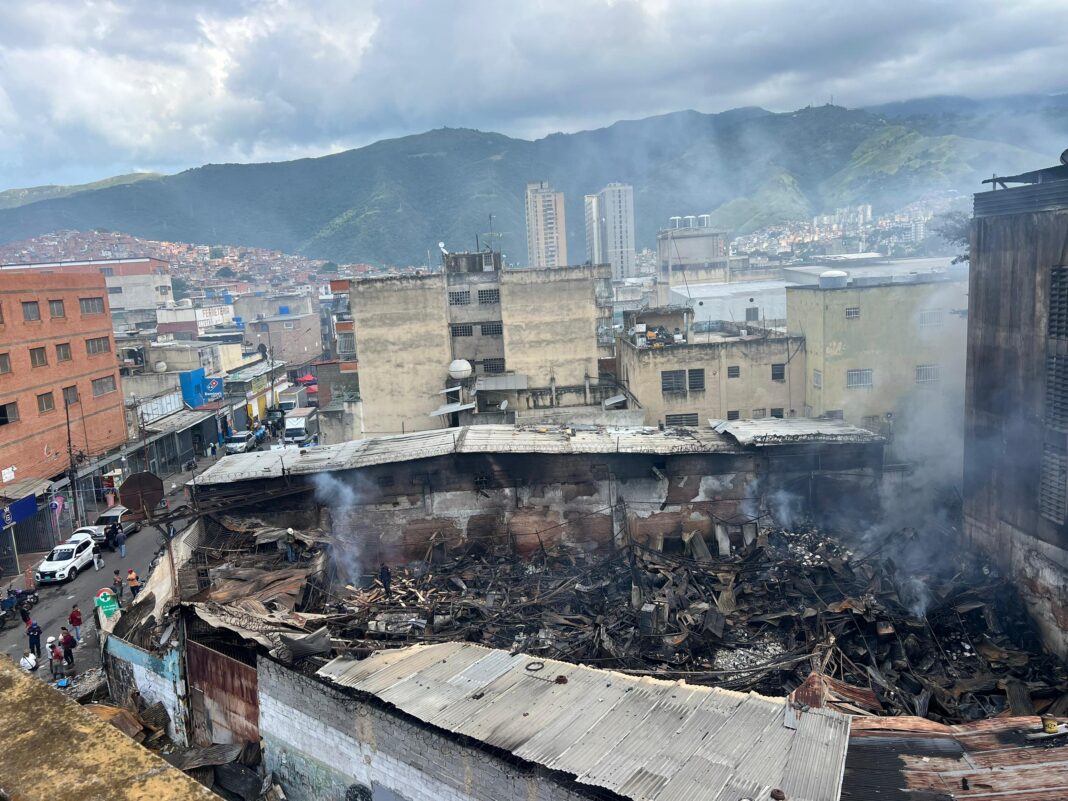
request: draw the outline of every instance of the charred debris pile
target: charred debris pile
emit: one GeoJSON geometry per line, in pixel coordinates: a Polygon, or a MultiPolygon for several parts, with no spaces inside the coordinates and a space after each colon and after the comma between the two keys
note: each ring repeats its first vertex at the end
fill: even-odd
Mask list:
{"type": "MultiPolygon", "coordinates": [[[[463,639],[495,647],[622,671],[776,695],[794,692],[797,699],[863,715],[918,715],[947,724],[1010,713],[1018,715],[1068,712],[1068,676],[1056,658],[1045,654],[1012,585],[981,561],[922,573],[902,568],[886,553],[847,548],[844,540],[811,527],[753,530],[726,556],[713,557],[699,534],[686,537],[686,554],[671,555],[633,544],[606,558],[558,546],[521,562],[508,550],[473,550],[434,564],[417,563],[394,570],[390,598],[377,580],[369,587],[341,586],[329,606],[335,648],[357,653],[419,642],[463,639]]],[[[916,532],[904,531],[892,538],[899,553],[916,532]]]]}

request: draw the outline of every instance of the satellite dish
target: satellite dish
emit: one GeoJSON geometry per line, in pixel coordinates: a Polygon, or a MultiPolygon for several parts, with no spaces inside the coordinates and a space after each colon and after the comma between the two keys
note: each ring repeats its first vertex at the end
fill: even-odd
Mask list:
{"type": "Polygon", "coordinates": [[[499,410],[502,411],[506,411],[508,406],[508,400],[506,399],[499,404],[499,410]]]}
{"type": "Polygon", "coordinates": [[[446,256],[450,254],[445,247],[445,243],[443,241],[439,241],[438,246],[442,254],[446,256]]]}

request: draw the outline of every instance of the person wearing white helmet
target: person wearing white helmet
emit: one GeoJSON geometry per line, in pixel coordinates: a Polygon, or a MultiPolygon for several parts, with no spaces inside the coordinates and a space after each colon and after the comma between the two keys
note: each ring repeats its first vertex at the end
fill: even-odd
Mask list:
{"type": "Polygon", "coordinates": [[[56,637],[50,635],[46,641],[46,647],[49,657],[49,663],[51,674],[53,679],[57,679],[62,678],[64,671],[64,656],[56,637]]]}

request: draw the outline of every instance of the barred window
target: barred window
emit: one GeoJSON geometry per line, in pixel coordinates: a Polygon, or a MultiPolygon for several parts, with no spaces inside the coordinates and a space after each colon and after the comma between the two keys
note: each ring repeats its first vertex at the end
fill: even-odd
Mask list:
{"type": "Polygon", "coordinates": [[[31,367],[38,367],[47,366],[48,362],[46,349],[44,347],[30,348],[31,367]]]}
{"type": "Polygon", "coordinates": [[[855,320],[860,318],[860,311],[859,307],[847,307],[845,310],[845,319],[850,320],[855,320]]]}
{"type": "Polygon", "coordinates": [[[1041,515],[1058,524],[1064,524],[1068,503],[1068,454],[1063,446],[1059,447],[1044,443],[1041,462],[1039,494],[1039,506],[1041,515]]]}
{"type": "Polygon", "coordinates": [[[727,420],[729,421],[736,420],[740,419],[740,412],[737,410],[729,410],[727,413],[727,420]]]}
{"type": "Polygon", "coordinates": [[[699,425],[699,417],[697,413],[684,413],[680,414],[673,414],[665,415],[665,426],[684,426],[695,427],[699,425]]]}
{"type": "Polygon", "coordinates": [[[771,377],[773,381],[785,381],[785,363],[781,364],[771,364],[771,377]]]}
{"type": "Polygon", "coordinates": [[[92,355],[108,352],[111,350],[109,337],[100,337],[86,340],[87,354],[92,355]]]}
{"type": "Polygon", "coordinates": [[[471,294],[469,290],[462,290],[460,291],[450,291],[448,294],[448,301],[450,306],[469,305],[471,301],[471,294]]]}
{"type": "Polygon", "coordinates": [[[940,379],[940,367],[937,365],[918,365],[915,369],[915,379],[916,383],[925,384],[938,383],[940,379]]]}
{"type": "Polygon", "coordinates": [[[1068,357],[1056,356],[1047,356],[1046,365],[1046,382],[1045,421],[1047,425],[1061,431],[1068,431],[1068,357]]]}
{"type": "Polygon", "coordinates": [[[780,407],[774,407],[770,409],[770,417],[782,419],[784,416],[784,408],[780,407]]]}
{"type": "Polygon", "coordinates": [[[116,391],[116,381],[113,375],[92,380],[92,388],[93,396],[96,397],[116,391]]]}
{"type": "Polygon", "coordinates": [[[113,286],[108,288],[108,294],[123,294],[123,288],[120,286],[113,286]]]}
{"type": "Polygon", "coordinates": [[[740,378],[740,366],[734,365],[727,367],[727,378],[740,378]]]}
{"type": "Polygon", "coordinates": [[[484,323],[480,324],[480,332],[482,336],[503,336],[503,327],[501,322],[494,322],[492,323],[484,323]]]}
{"type": "Polygon", "coordinates": [[[52,392],[48,392],[37,395],[37,404],[39,412],[43,413],[54,410],[55,406],[52,392]]]}
{"type": "Polygon", "coordinates": [[[479,304],[497,304],[500,302],[499,289],[479,289],[477,295],[479,304]]]}
{"type": "Polygon", "coordinates": [[[759,321],[759,307],[747,307],[745,310],[745,316],[746,322],[752,322],[759,321]]]}
{"type": "Polygon", "coordinates": [[[104,299],[101,297],[91,297],[87,298],[79,298],[79,304],[80,310],[83,315],[88,315],[103,314],[105,311],[104,299]]]}
{"type": "Polygon", "coordinates": [[[48,301],[49,305],[50,318],[65,318],[65,305],[63,299],[54,299],[48,301]]]}
{"type": "Polygon", "coordinates": [[[852,369],[847,371],[846,378],[846,389],[869,388],[873,387],[873,369],[852,369]]]}
{"type": "Polygon", "coordinates": [[[767,417],[767,410],[764,408],[756,408],[752,409],[751,416],[752,419],[761,419],[767,417]]]}
{"type": "Polygon", "coordinates": [[[109,277],[113,276],[114,272],[112,267],[100,267],[100,273],[105,276],[109,277]]]}
{"type": "Polygon", "coordinates": [[[705,370],[701,368],[699,369],[690,369],[688,372],[688,390],[691,392],[705,391],[705,370]]]}
{"type": "Polygon", "coordinates": [[[1051,284],[1049,294],[1049,309],[1048,334],[1051,338],[1068,339],[1068,266],[1058,266],[1053,268],[1051,276],[1051,284]]]}
{"type": "Polygon", "coordinates": [[[823,378],[822,371],[814,369],[813,372],[813,388],[822,388],[822,382],[823,378]]]}
{"type": "Polygon", "coordinates": [[[452,337],[469,337],[473,336],[473,325],[469,324],[454,324],[450,326],[452,337]]]}
{"type": "Polygon", "coordinates": [[[505,360],[502,358],[488,358],[483,361],[483,368],[485,373],[503,373],[505,370],[505,360]]]}
{"type": "Polygon", "coordinates": [[[943,309],[931,309],[929,310],[921,310],[919,314],[919,326],[922,328],[937,328],[942,326],[943,322],[943,309]]]}
{"type": "Polygon", "coordinates": [[[680,393],[685,394],[686,390],[686,370],[667,370],[661,372],[662,393],[680,393]]]}

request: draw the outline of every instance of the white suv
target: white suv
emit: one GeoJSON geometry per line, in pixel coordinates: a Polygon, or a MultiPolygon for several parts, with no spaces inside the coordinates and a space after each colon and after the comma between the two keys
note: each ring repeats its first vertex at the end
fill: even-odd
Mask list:
{"type": "Polygon", "coordinates": [[[93,539],[89,533],[79,532],[72,536],[67,542],[55,547],[37,569],[35,576],[37,583],[55,583],[72,580],[78,575],[79,571],[92,563],[92,549],[93,539]]]}

